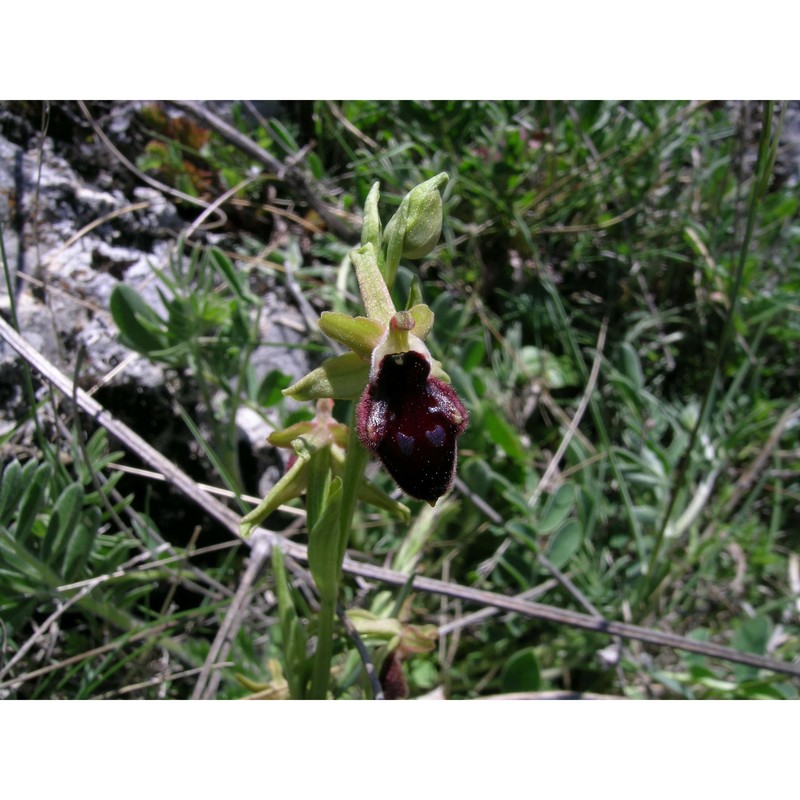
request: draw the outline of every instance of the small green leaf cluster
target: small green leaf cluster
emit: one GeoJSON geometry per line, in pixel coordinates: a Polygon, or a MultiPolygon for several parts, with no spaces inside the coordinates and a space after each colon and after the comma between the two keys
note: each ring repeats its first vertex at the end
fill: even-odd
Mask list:
{"type": "Polygon", "coordinates": [[[110,310],[124,344],[154,361],[182,371],[195,380],[212,433],[211,447],[199,435],[198,440],[222,478],[231,489],[242,490],[242,481],[238,459],[238,436],[235,423],[237,410],[245,400],[255,408],[274,405],[280,400],[280,391],[290,382],[282,373],[273,370],[260,381],[255,379],[250,358],[259,341],[260,301],[250,291],[246,278],[219,248],[194,246],[187,259],[183,257],[183,243],[179,241],[167,269],[157,274],[160,284],[157,289],[164,311],[158,311],[131,286],[120,282],[111,293],[110,310]]]}
{"type": "MultiPolygon", "coordinates": [[[[23,462],[15,459],[5,463],[0,482],[0,607],[6,651],[11,655],[30,633],[32,623],[51,609],[54,598],[76,603],[71,615],[89,628],[105,622],[127,630],[132,623],[128,611],[142,594],[111,580],[117,570],[130,556],[135,541],[115,527],[111,514],[120,514],[132,499],[115,497],[115,488],[124,473],[116,472],[97,486],[92,476],[101,475],[122,453],[108,451],[105,433],[100,429],[86,443],[87,463],[76,449],[74,455],[74,471],[69,471],[63,463],[31,458],[23,462]]],[[[26,693],[39,690],[25,684],[22,690],[26,693]]]]}

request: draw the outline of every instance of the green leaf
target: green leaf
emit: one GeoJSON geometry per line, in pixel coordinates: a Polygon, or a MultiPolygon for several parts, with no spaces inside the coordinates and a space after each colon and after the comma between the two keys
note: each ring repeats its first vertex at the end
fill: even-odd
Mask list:
{"type": "Polygon", "coordinates": [[[494,410],[489,410],[484,417],[485,427],[493,442],[502,448],[508,456],[521,463],[525,463],[529,458],[520,441],[519,436],[512,426],[494,410]]]}
{"type": "Polygon", "coordinates": [[[142,297],[133,288],[121,282],[113,290],[110,300],[110,312],[120,332],[123,343],[137,351],[146,354],[166,348],[167,343],[165,323],[142,297]],[[160,335],[154,331],[163,331],[164,333],[160,335]]]}
{"type": "Polygon", "coordinates": [[[505,530],[512,536],[534,552],[538,552],[538,547],[536,542],[535,533],[532,527],[526,520],[514,519],[506,523],[505,530]]]}
{"type": "Polygon", "coordinates": [[[573,484],[567,483],[560,487],[549,499],[542,513],[542,519],[537,525],[537,531],[541,534],[550,534],[559,527],[571,512],[575,503],[575,489],[573,484]]]}
{"type": "Polygon", "coordinates": [[[520,349],[519,357],[529,375],[543,378],[549,388],[556,389],[577,385],[578,381],[577,376],[566,359],[561,359],[547,351],[527,344],[520,349]]]}
{"type": "Polygon", "coordinates": [[[783,687],[773,685],[764,681],[753,681],[740,684],[736,693],[737,697],[752,699],[774,699],[778,700],[793,699],[797,696],[791,694],[791,688],[787,686],[783,687]]]}
{"type": "Polygon", "coordinates": [[[365,477],[358,487],[357,496],[359,500],[367,504],[386,510],[399,518],[406,524],[410,522],[411,518],[411,513],[408,507],[399,501],[395,500],[385,492],[372,483],[365,477]]]}
{"type": "Polygon", "coordinates": [[[757,654],[765,654],[771,628],[770,620],[766,617],[761,616],[744,620],[734,636],[732,642],[734,647],[743,652],[747,652],[757,654]]]}
{"type": "Polygon", "coordinates": [[[83,486],[79,483],[75,482],[66,487],[54,504],[49,522],[43,542],[41,552],[43,561],[54,569],[53,565],[65,550],[70,537],[74,530],[83,505],[84,497],[83,486]]]}
{"type": "Polygon", "coordinates": [[[268,120],[268,128],[270,133],[275,137],[276,141],[280,142],[290,153],[295,154],[300,150],[300,146],[287,128],[276,118],[272,118],[268,120]]]}
{"type": "Polygon", "coordinates": [[[9,522],[13,511],[16,507],[22,485],[22,478],[23,472],[21,464],[16,459],[7,465],[3,473],[2,482],[0,485],[0,526],[9,522]]]}
{"type": "Polygon", "coordinates": [[[291,376],[287,375],[278,369],[274,369],[267,374],[262,381],[258,389],[256,400],[257,404],[262,407],[270,407],[275,405],[283,399],[283,390],[287,388],[291,382],[291,376]]]}
{"type": "Polygon", "coordinates": [[[308,662],[306,654],[307,638],[305,630],[298,617],[292,597],[285,565],[283,553],[278,545],[272,548],[272,562],[282,639],[285,675],[290,688],[290,694],[293,699],[304,699],[308,674],[308,662]]]}
{"type": "Polygon", "coordinates": [[[79,579],[91,552],[95,540],[98,533],[102,517],[102,513],[98,507],[91,507],[87,509],[83,520],[75,527],[66,547],[62,574],[68,583],[79,579]]]}
{"type": "MultiPolygon", "coordinates": [[[[762,616],[747,619],[741,624],[732,639],[732,645],[742,652],[765,655],[772,628],[769,618],[762,616]]],[[[734,669],[738,682],[755,678],[759,671],[754,667],[737,664],[734,669]]]]}
{"type": "Polygon", "coordinates": [[[53,474],[51,465],[46,463],[37,467],[30,482],[25,490],[20,506],[20,510],[13,533],[16,539],[20,544],[24,544],[28,537],[37,514],[42,510],[46,497],[45,492],[53,474]]]}
{"type": "Polygon", "coordinates": [[[537,691],[540,686],[540,673],[537,659],[533,648],[527,648],[517,652],[509,658],[503,668],[501,675],[501,685],[504,693],[519,692],[530,692],[537,691]]]}
{"type": "Polygon", "coordinates": [[[620,346],[620,350],[622,359],[622,371],[630,381],[636,394],[641,394],[644,388],[644,375],[638,353],[631,344],[627,342],[623,342],[620,346]]]}
{"type": "Polygon", "coordinates": [[[561,569],[567,564],[577,551],[582,541],[582,530],[578,521],[573,519],[566,522],[549,542],[545,555],[556,568],[561,569]]]}
{"type": "Polygon", "coordinates": [[[109,574],[115,572],[128,557],[130,552],[134,546],[134,541],[120,540],[99,559],[96,559],[93,564],[96,574],[109,574]]]}
{"type": "Polygon", "coordinates": [[[228,284],[233,291],[241,300],[249,305],[253,305],[257,304],[258,300],[248,289],[239,272],[226,254],[217,248],[213,247],[209,249],[210,258],[213,263],[226,279],[228,284]]]}
{"type": "Polygon", "coordinates": [[[106,455],[107,445],[107,435],[104,428],[98,428],[98,430],[91,436],[86,444],[86,451],[88,459],[92,469],[96,471],[103,468],[97,466],[98,462],[106,455]]]}
{"type": "Polygon", "coordinates": [[[300,439],[292,444],[298,455],[304,452],[308,454],[307,465],[307,479],[306,500],[307,524],[309,531],[313,530],[327,507],[332,482],[331,467],[331,447],[327,444],[324,433],[318,425],[309,437],[300,439]],[[321,433],[323,438],[318,438],[321,433]]]}
{"type": "Polygon", "coordinates": [[[339,561],[340,544],[338,519],[341,500],[342,480],[336,476],[331,482],[326,505],[315,526],[309,535],[308,554],[309,567],[321,597],[325,602],[336,603],[341,565],[339,561]]]}
{"type": "Polygon", "coordinates": [[[468,371],[473,369],[483,362],[485,356],[486,348],[482,339],[476,339],[470,343],[463,357],[462,364],[463,369],[468,371]]]}

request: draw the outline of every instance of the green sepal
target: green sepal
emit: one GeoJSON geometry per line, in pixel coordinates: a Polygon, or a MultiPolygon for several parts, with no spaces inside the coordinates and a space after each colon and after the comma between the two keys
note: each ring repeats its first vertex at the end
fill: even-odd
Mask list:
{"type": "Polygon", "coordinates": [[[369,359],[373,350],[385,333],[385,327],[376,320],[360,316],[354,317],[338,312],[323,312],[319,320],[319,327],[327,336],[342,344],[365,360],[369,359]]]}
{"type": "Polygon", "coordinates": [[[433,651],[438,636],[436,626],[432,625],[408,625],[393,617],[386,617],[382,618],[367,610],[355,608],[347,611],[347,615],[356,630],[365,640],[369,644],[385,644],[389,651],[399,648],[403,655],[417,654],[433,651]]]}
{"type": "Polygon", "coordinates": [[[369,373],[369,364],[365,363],[359,356],[351,352],[327,360],[320,366],[283,391],[284,395],[299,401],[305,401],[323,398],[344,399],[353,399],[359,397],[368,381],[369,373]]]}
{"type": "Polygon", "coordinates": [[[305,491],[307,482],[307,460],[300,456],[286,473],[272,488],[258,506],[243,517],[240,523],[240,535],[245,539],[249,537],[255,528],[281,505],[300,495],[305,491]]]}
{"type": "Polygon", "coordinates": [[[379,266],[377,252],[372,244],[368,243],[364,247],[350,251],[350,258],[355,268],[360,291],[367,315],[371,319],[375,320],[387,327],[396,310],[387,287],[391,285],[384,277],[379,266]]]}
{"type": "Polygon", "coordinates": [[[337,423],[324,425],[316,424],[309,433],[299,436],[292,441],[291,447],[298,456],[307,460],[325,450],[330,449],[332,444],[342,440],[343,435],[346,443],[348,433],[347,426],[337,423]]]}
{"type": "Polygon", "coordinates": [[[347,616],[355,629],[365,642],[371,645],[386,644],[391,652],[400,642],[403,626],[397,618],[380,618],[371,612],[364,609],[354,608],[347,611],[347,616]]]}

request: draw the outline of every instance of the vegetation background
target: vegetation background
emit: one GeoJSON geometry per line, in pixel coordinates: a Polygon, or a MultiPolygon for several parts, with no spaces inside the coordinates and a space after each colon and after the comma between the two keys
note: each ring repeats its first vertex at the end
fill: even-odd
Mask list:
{"type": "MultiPolygon", "coordinates": [[[[311,416],[311,410],[283,400],[279,391],[294,379],[291,359],[263,370],[264,351],[300,351],[314,365],[331,349],[313,321],[325,308],[358,313],[354,279],[347,263],[366,194],[376,179],[390,209],[413,186],[440,172],[448,172],[442,246],[414,272],[401,271],[396,292],[402,305],[415,275],[437,319],[430,345],[470,410],[454,492],[432,509],[413,501],[411,526],[364,506],[350,541],[353,559],[396,575],[433,577],[469,590],[448,598],[434,583],[398,586],[350,576],[342,602],[400,626],[338,641],[334,696],[371,696],[356,641],[379,663],[401,642],[408,696],[478,697],[483,695],[657,697],[797,697],[800,632],[798,339],[800,335],[797,108],[789,104],[686,102],[349,102],[278,104],[138,104],[101,162],[82,160],[86,178],[110,172],[128,197],[147,182],[176,204],[172,257],[157,274],[158,299],[123,290],[109,306],[125,345],[162,368],[168,416],[128,415],[133,428],[171,432],[162,449],[190,475],[236,494],[257,492],[259,474],[271,463],[273,481],[282,466],[277,455],[242,447],[239,424],[247,411],[275,429],[311,416]],[[508,613],[495,596],[534,600],[564,614],[508,613]],[[293,311],[297,338],[275,342],[264,326],[293,311]],[[760,657],[745,664],[709,656],[715,644],[760,657]],[[684,638],[664,646],[658,631],[684,638]]],[[[283,697],[291,690],[286,621],[277,611],[282,586],[221,528],[147,475],[132,482],[118,467],[140,466],[63,398],[26,373],[19,381],[27,399],[5,412],[0,493],[0,690],[10,697],[283,697]]],[[[31,127],[30,149],[56,138],[75,163],[115,128],[123,104],[48,106],[49,130],[43,135],[41,103],[7,109],[31,127]]],[[[287,584],[297,622],[313,646],[315,597],[301,562],[291,562],[287,584]]],[[[276,513],[268,527],[303,543],[301,507],[276,513]]],[[[73,373],[80,376],[79,348],[66,342],[73,373]]],[[[123,403],[109,389],[102,402],[119,414],[123,403]]],[[[376,470],[373,480],[392,493],[389,477],[376,470]]],[[[34,291],[25,280],[12,293],[34,291]]]]}

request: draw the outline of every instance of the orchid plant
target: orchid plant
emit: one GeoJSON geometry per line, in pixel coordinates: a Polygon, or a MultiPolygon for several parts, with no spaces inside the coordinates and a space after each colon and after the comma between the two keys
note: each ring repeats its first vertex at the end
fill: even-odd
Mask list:
{"type": "Polygon", "coordinates": [[[384,231],[379,214],[379,184],[373,186],[366,200],[360,247],[350,253],[366,314],[356,317],[325,311],[318,322],[324,334],[348,348],[348,353],[331,358],[284,391],[286,397],[317,402],[316,418],[273,433],[268,440],[274,445],[295,451],[287,471],[258,506],[241,520],[241,533],[246,538],[280,505],[305,492],[309,535],[309,566],[320,596],[317,651],[315,655],[310,695],[321,699],[327,695],[332,654],[333,624],[342,566],[357,499],[384,508],[408,522],[411,511],[367,480],[363,472],[370,454],[378,457],[406,495],[434,504],[452,485],[457,455],[457,440],[468,424],[468,414],[439,362],[433,359],[424,341],[434,324],[434,314],[421,300],[417,283],[412,288],[406,309],[396,310],[390,293],[401,259],[421,259],[430,253],[439,240],[442,223],[442,199],[440,191],[449,178],[444,172],[409,191],[384,231]],[[355,400],[351,427],[336,422],[332,415],[333,400],[355,400]]]}

